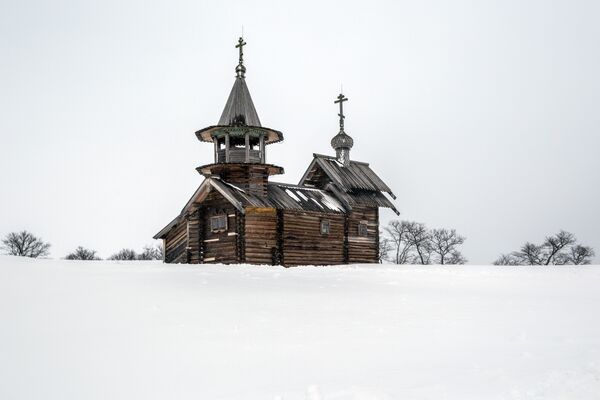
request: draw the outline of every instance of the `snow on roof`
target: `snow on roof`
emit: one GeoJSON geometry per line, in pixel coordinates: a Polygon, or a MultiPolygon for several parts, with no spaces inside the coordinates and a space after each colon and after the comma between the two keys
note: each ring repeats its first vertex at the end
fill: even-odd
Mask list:
{"type": "Polygon", "coordinates": [[[179,215],[153,237],[157,239],[164,238],[167,233],[181,221],[185,213],[190,207],[197,206],[197,202],[208,190],[215,189],[239,210],[243,212],[244,207],[269,207],[281,209],[343,213],[345,209],[341,202],[327,191],[315,188],[272,182],[268,184],[267,197],[263,198],[252,194],[235,184],[224,181],[216,177],[211,177],[205,179],[187,203],[179,215]]]}
{"type": "Polygon", "coordinates": [[[310,211],[326,211],[339,213],[345,211],[343,205],[332,195],[324,190],[310,187],[305,187],[297,185],[269,182],[268,200],[276,206],[291,209],[300,209],[310,211]]]}
{"type": "Polygon", "coordinates": [[[302,201],[291,191],[292,190],[286,188],[285,191],[288,195],[298,202],[302,201]]]}

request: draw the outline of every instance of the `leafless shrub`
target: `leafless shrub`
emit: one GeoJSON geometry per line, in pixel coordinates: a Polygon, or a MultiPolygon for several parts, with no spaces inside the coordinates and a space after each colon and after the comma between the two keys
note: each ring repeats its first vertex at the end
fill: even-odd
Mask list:
{"type": "Polygon", "coordinates": [[[456,250],[455,250],[451,252],[449,256],[445,262],[445,264],[450,265],[460,265],[465,264],[468,260],[464,257],[460,251],[456,250]]]}
{"type": "Polygon", "coordinates": [[[0,246],[4,253],[9,255],[30,257],[35,258],[47,256],[49,253],[50,244],[45,242],[40,238],[25,230],[20,232],[12,232],[6,235],[4,239],[2,239],[2,246],[0,246]]]}
{"type": "Polygon", "coordinates": [[[511,266],[519,265],[519,261],[517,257],[516,258],[514,254],[502,254],[497,260],[493,262],[494,265],[498,265],[511,266]]]}
{"type": "Polygon", "coordinates": [[[542,246],[539,246],[529,242],[526,242],[522,247],[520,251],[513,253],[515,257],[519,260],[521,264],[530,265],[541,265],[544,259],[543,250],[542,246]]]}
{"type": "Polygon", "coordinates": [[[81,246],[78,246],[73,252],[68,254],[65,258],[65,259],[70,260],[100,260],[100,258],[95,254],[97,253],[95,250],[87,249],[81,246]]]}
{"type": "Polygon", "coordinates": [[[134,250],[125,248],[123,249],[122,249],[118,252],[114,254],[109,257],[109,260],[124,260],[128,261],[131,260],[135,260],[139,259],[137,254],[134,250]]]}
{"type": "Polygon", "coordinates": [[[590,264],[595,254],[594,250],[588,246],[577,245],[573,245],[570,250],[570,254],[568,256],[568,264],[579,265],[585,265],[590,264]]]}
{"type": "Polygon", "coordinates": [[[147,245],[143,247],[143,250],[137,257],[138,260],[162,260],[163,256],[163,248],[161,244],[155,245],[147,245]]]}
{"type": "Polygon", "coordinates": [[[595,254],[592,248],[578,244],[574,235],[568,232],[561,230],[558,234],[546,237],[542,244],[538,245],[528,242],[523,245],[520,250],[506,255],[502,255],[493,263],[496,265],[562,265],[569,264],[578,265],[590,263],[595,254]]]}

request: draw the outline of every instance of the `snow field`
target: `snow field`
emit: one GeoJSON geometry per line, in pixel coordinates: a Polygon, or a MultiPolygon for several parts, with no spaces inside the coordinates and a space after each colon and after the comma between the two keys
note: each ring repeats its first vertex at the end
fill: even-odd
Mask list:
{"type": "Polygon", "coordinates": [[[165,265],[155,262],[81,262],[0,257],[0,399],[279,399],[283,400],[468,399],[600,399],[600,267],[397,266],[363,265],[294,268],[208,265],[165,265]]]}

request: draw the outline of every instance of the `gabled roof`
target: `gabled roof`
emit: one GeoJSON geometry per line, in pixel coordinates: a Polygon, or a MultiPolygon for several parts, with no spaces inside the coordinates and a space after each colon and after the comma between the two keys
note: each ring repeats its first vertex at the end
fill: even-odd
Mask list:
{"type": "Polygon", "coordinates": [[[221,116],[218,123],[219,126],[246,126],[261,127],[261,124],[246,83],[244,77],[238,76],[235,81],[221,116]]]}
{"type": "Polygon", "coordinates": [[[187,213],[193,212],[196,207],[198,202],[204,200],[211,190],[216,190],[220,193],[238,209],[243,210],[242,204],[233,196],[231,194],[228,188],[223,186],[222,182],[218,179],[212,178],[206,178],[194,193],[183,208],[178,216],[176,217],[152,238],[157,239],[164,238],[167,233],[180,222],[184,219],[187,213]]]}
{"type": "Polygon", "coordinates": [[[186,214],[193,212],[212,190],[216,190],[240,212],[245,213],[245,207],[263,207],[287,210],[310,211],[333,213],[343,213],[347,210],[341,202],[325,190],[294,185],[271,182],[267,184],[267,198],[258,197],[247,192],[235,185],[224,181],[216,177],[209,177],[204,180],[184,207],[178,216],[153,237],[155,239],[164,238],[169,231],[185,218],[186,214]]]}
{"type": "Polygon", "coordinates": [[[330,191],[343,203],[346,208],[350,209],[357,205],[391,208],[396,214],[400,214],[393,204],[383,193],[389,194],[394,199],[396,198],[391,190],[371,169],[368,163],[360,162],[351,160],[348,165],[344,166],[334,157],[318,154],[314,154],[314,158],[300,181],[299,186],[316,187],[330,191]]]}
{"type": "Polygon", "coordinates": [[[345,192],[350,192],[356,190],[376,191],[388,193],[392,198],[396,198],[391,190],[372,170],[367,163],[351,160],[348,166],[344,166],[334,157],[317,154],[313,154],[314,158],[298,185],[305,185],[315,173],[318,166],[337,187],[345,192]]]}

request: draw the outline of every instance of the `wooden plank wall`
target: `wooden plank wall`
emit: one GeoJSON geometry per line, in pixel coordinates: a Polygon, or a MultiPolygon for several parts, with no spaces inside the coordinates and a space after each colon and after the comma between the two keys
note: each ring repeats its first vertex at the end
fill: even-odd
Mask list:
{"type": "Polygon", "coordinates": [[[348,263],[377,263],[378,259],[379,221],[378,222],[379,215],[378,208],[370,207],[360,207],[356,206],[352,211],[348,217],[348,263]],[[361,221],[367,221],[368,233],[366,237],[358,235],[358,226],[361,221]]]}
{"type": "Polygon", "coordinates": [[[271,265],[276,263],[275,257],[277,249],[277,230],[276,226],[277,218],[277,213],[275,208],[260,208],[254,207],[252,208],[246,208],[245,219],[245,261],[254,264],[262,264],[271,265]]]}
{"type": "Polygon", "coordinates": [[[283,215],[283,263],[287,266],[308,264],[315,265],[343,264],[344,260],[344,214],[329,214],[316,212],[284,210],[283,215]],[[322,218],[330,221],[330,232],[327,236],[321,234],[320,230],[322,218]]]}
{"type": "Polygon", "coordinates": [[[304,184],[308,186],[313,186],[319,188],[324,189],[327,184],[332,180],[328,177],[319,165],[315,163],[308,178],[305,180],[304,184]]]}

